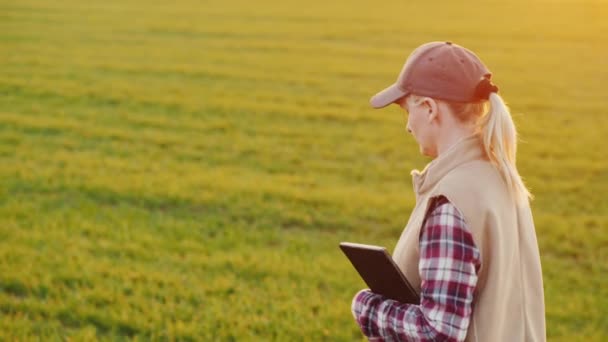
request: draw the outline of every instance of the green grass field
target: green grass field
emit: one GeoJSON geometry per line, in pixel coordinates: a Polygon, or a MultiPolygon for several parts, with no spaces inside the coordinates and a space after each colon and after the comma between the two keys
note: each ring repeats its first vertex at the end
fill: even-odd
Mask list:
{"type": "Polygon", "coordinates": [[[350,298],[364,285],[337,248],[338,241],[347,240],[381,244],[393,248],[414,204],[409,171],[428,163],[406,131],[403,116],[397,108],[374,112],[368,105],[368,98],[394,80],[410,50],[429,40],[450,40],[475,50],[489,66],[513,112],[521,134],[519,168],[536,197],[533,206],[544,271],[549,341],[602,341],[608,337],[608,156],[605,139],[608,133],[608,1],[601,1],[316,1],[74,1],[19,1],[0,3],[0,340],[52,340],[341,341],[362,340],[350,313],[350,298]]]}

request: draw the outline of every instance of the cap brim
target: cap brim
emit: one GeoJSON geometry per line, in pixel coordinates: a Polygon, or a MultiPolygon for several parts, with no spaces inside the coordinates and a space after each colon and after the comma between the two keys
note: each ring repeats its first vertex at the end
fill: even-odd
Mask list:
{"type": "Polygon", "coordinates": [[[393,84],[375,95],[371,98],[370,103],[372,107],[377,109],[385,107],[393,103],[402,97],[408,95],[406,91],[401,90],[397,84],[393,84]]]}

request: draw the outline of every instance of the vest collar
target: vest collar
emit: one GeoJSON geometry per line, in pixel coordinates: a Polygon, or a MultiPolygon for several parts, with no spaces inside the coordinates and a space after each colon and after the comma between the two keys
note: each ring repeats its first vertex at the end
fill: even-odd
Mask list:
{"type": "Polygon", "coordinates": [[[424,194],[431,189],[449,172],[460,165],[472,161],[485,158],[485,153],[479,135],[475,134],[462,139],[456,143],[426,166],[422,172],[415,170],[411,172],[414,190],[417,198],[424,194]]]}

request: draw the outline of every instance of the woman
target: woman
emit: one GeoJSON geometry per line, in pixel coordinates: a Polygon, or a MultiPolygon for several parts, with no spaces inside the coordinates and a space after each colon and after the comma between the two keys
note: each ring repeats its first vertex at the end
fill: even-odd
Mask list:
{"type": "Polygon", "coordinates": [[[435,159],[421,172],[412,171],[416,205],[394,251],[393,258],[420,295],[420,305],[400,303],[366,290],[361,291],[353,298],[352,311],[362,331],[372,341],[546,341],[543,288],[539,252],[529,202],[530,194],[521,179],[515,166],[516,148],[516,130],[509,111],[491,80],[491,73],[473,52],[450,42],[432,42],[420,46],[408,58],[396,82],[372,98],[371,105],[379,109],[395,102],[408,113],[407,129],[419,144],[421,153],[435,159]]]}

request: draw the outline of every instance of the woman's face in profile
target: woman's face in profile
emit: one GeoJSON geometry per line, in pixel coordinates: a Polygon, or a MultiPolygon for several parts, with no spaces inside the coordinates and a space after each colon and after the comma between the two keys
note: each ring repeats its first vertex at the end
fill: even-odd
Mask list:
{"type": "Polygon", "coordinates": [[[436,148],[436,144],[432,128],[432,120],[429,119],[429,112],[427,106],[420,102],[416,103],[416,101],[408,101],[405,97],[396,102],[403,110],[406,118],[406,129],[414,138],[419,145],[421,154],[428,156],[433,158],[437,156],[436,148]]]}

